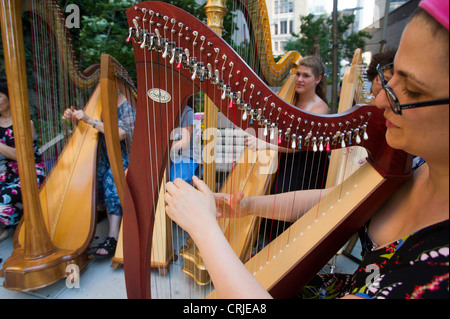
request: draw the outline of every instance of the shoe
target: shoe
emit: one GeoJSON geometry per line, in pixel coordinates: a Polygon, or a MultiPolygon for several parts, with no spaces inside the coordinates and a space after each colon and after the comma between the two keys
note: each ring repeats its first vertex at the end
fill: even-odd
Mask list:
{"type": "Polygon", "coordinates": [[[7,239],[9,235],[7,230],[4,230],[0,235],[0,242],[1,242],[7,239]]]}
{"type": "Polygon", "coordinates": [[[97,256],[104,257],[113,256],[115,253],[116,248],[117,244],[117,240],[115,238],[111,237],[107,237],[104,242],[97,247],[95,254],[97,256]],[[100,249],[104,249],[107,253],[108,254],[100,254],[96,252],[100,249]]]}

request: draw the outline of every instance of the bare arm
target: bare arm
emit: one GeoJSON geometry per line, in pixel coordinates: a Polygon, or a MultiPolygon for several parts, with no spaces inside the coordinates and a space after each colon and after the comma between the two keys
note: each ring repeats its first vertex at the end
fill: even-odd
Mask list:
{"type": "Polygon", "coordinates": [[[181,128],[181,133],[182,137],[180,140],[174,141],[172,145],[172,149],[173,151],[178,150],[185,149],[189,148],[190,142],[190,137],[192,136],[193,130],[193,126],[191,125],[186,127],[181,128]]]}
{"type": "MultiPolygon", "coordinates": [[[[80,121],[80,120],[94,127],[99,131],[104,134],[105,133],[104,129],[104,125],[103,122],[97,120],[97,122],[86,114],[81,110],[76,110],[72,107],[67,109],[66,109],[63,116],[63,119],[68,120],[76,120],[80,121]]],[[[123,140],[127,137],[127,133],[123,129],[119,127],[119,138],[121,141],[123,140]]]]}
{"type": "Polygon", "coordinates": [[[215,194],[216,204],[219,216],[234,217],[241,217],[253,214],[260,217],[284,221],[293,222],[302,216],[318,203],[322,199],[328,195],[334,188],[319,190],[309,190],[297,191],[273,195],[257,196],[245,198],[242,192],[234,195],[226,194],[215,194]]]}
{"type": "MultiPolygon", "coordinates": [[[[2,143],[0,143],[0,153],[4,156],[12,160],[17,161],[17,153],[16,148],[10,147],[2,143]]],[[[34,140],[36,133],[35,127],[33,121],[30,121],[31,128],[32,140],[34,140]]]]}

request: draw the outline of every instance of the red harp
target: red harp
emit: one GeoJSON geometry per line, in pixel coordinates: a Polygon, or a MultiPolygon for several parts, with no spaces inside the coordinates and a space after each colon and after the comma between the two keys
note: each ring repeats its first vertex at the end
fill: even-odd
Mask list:
{"type": "Polygon", "coordinates": [[[372,105],[360,105],[340,114],[320,116],[302,111],[285,102],[270,90],[232,49],[215,33],[199,20],[180,9],[166,3],[156,2],[143,2],[130,9],[127,14],[130,27],[129,39],[133,42],[137,72],[138,96],[136,122],[130,157],[130,164],[126,180],[129,190],[124,199],[124,263],[128,298],[149,298],[151,294],[150,283],[150,255],[154,225],[154,213],[160,196],[159,191],[169,157],[172,130],[178,126],[182,109],[188,97],[197,91],[203,91],[234,124],[249,132],[256,132],[261,129],[267,132],[266,139],[283,147],[320,152],[326,152],[351,145],[361,145],[369,152],[368,163],[358,175],[361,180],[371,180],[367,185],[359,185],[359,191],[354,194],[346,188],[356,187],[357,182],[350,178],[347,185],[340,187],[328,197],[337,203],[333,206],[327,203],[315,208],[276,239],[283,244],[283,253],[276,258],[262,258],[272,254],[268,246],[246,264],[269,292],[275,297],[290,297],[317,272],[370,217],[385,201],[393,189],[397,188],[409,175],[411,164],[408,154],[390,149],[385,140],[385,122],[382,112],[372,105]],[[300,249],[297,246],[300,236],[307,247],[300,249]],[[329,213],[330,208],[340,212],[335,214],[329,213]],[[321,211],[327,205],[327,211],[321,211]]]}

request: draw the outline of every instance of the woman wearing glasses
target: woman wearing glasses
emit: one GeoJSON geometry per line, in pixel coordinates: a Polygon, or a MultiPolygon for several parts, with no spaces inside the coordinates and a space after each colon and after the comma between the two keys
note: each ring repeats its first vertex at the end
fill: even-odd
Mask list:
{"type": "MultiPolygon", "coordinates": [[[[348,298],[448,298],[449,272],[449,49],[449,2],[438,0],[422,0],[419,9],[405,29],[394,63],[394,73],[388,84],[383,80],[383,92],[377,96],[376,106],[384,111],[387,129],[386,138],[390,146],[421,157],[426,162],[414,170],[413,177],[394,193],[388,201],[361,231],[363,261],[352,276],[324,278],[318,290],[323,297],[348,298]],[[370,283],[366,283],[368,266],[378,267],[379,273],[370,283]],[[332,279],[342,281],[333,283],[334,291],[329,288],[332,279]]],[[[198,247],[220,297],[243,298],[271,297],[237,259],[215,221],[217,210],[224,202],[228,209],[221,209],[219,213],[225,215],[254,213],[260,211],[261,206],[274,204],[269,198],[243,198],[243,194],[236,194],[232,198],[215,195],[198,179],[193,180],[199,191],[179,180],[167,185],[166,201],[168,206],[167,213],[192,236],[198,247]]],[[[320,196],[313,191],[300,191],[295,194],[296,203],[303,199],[301,206],[320,196]]],[[[291,192],[277,196],[291,196],[291,192]]],[[[279,200],[280,205],[290,201],[279,200]]]]}

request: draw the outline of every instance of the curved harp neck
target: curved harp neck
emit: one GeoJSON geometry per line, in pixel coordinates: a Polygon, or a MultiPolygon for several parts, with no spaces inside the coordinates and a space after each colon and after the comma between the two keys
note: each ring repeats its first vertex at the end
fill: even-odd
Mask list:
{"type": "Polygon", "coordinates": [[[267,6],[265,0],[234,0],[240,4],[242,9],[243,10],[252,33],[254,38],[259,66],[261,69],[260,75],[269,86],[280,86],[294,67],[298,65],[298,61],[302,56],[297,52],[288,52],[277,62],[275,62],[272,47],[272,43],[270,23],[269,19],[267,6]]]}
{"type": "Polygon", "coordinates": [[[101,58],[101,74],[100,78],[102,106],[102,115],[105,132],[105,140],[109,156],[110,163],[114,178],[120,200],[123,202],[123,198],[125,183],[125,176],[120,144],[117,107],[118,109],[118,97],[119,93],[126,94],[130,103],[134,104],[133,101],[137,96],[137,92],[132,80],[128,73],[118,61],[108,54],[103,54],[101,58]]]}
{"type": "Polygon", "coordinates": [[[82,89],[86,89],[94,87],[98,82],[100,75],[100,65],[95,65],[91,66],[85,70],[81,70],[80,66],[75,54],[69,30],[65,26],[65,18],[60,6],[56,0],[38,0],[34,1],[24,0],[19,1],[22,7],[22,12],[28,12],[30,11],[39,16],[46,21],[52,33],[55,37],[60,55],[63,59],[64,68],[71,79],[75,86],[82,89]]]}

